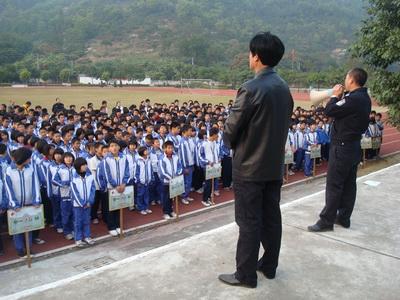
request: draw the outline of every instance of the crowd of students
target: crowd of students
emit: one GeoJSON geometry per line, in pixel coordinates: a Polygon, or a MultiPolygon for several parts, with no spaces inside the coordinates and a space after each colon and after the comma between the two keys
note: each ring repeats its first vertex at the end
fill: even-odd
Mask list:
{"type": "MultiPolygon", "coordinates": [[[[0,166],[1,170],[0,225],[4,223],[7,209],[16,211],[25,206],[43,204],[46,223],[68,240],[74,240],[78,247],[95,244],[90,234],[91,224],[98,224],[100,220],[106,224],[110,235],[117,236],[121,233],[119,221],[119,210],[109,211],[108,192],[113,189],[122,194],[127,186],[134,186],[136,206],[128,208],[144,215],[152,214],[152,205],[161,205],[164,219],[176,218],[169,194],[169,182],[173,178],[183,173],[185,190],[180,201],[185,205],[192,203],[191,192],[202,193],[202,205],[211,206],[212,180],[205,180],[205,166],[222,163],[222,184],[214,180],[214,196],[218,197],[220,186],[228,191],[232,186],[232,151],[222,142],[224,123],[233,105],[232,99],[227,106],[221,104],[215,105],[190,101],[181,103],[177,100],[170,104],[152,104],[148,99],[137,106],[123,107],[119,102],[110,111],[105,100],[97,110],[91,103],[78,109],[73,104],[68,109],[57,99],[50,112],[41,106],[32,107],[29,101],[22,106],[0,104],[0,166]]],[[[331,120],[324,116],[322,106],[308,110],[297,107],[293,113],[286,146],[288,150],[294,153],[295,161],[289,170],[289,176],[298,171],[304,171],[305,176],[311,176],[310,148],[314,145],[321,145],[322,160],[329,160],[329,136],[331,120]]],[[[367,135],[382,134],[383,126],[379,114],[373,114],[367,135]]],[[[23,257],[26,252],[23,235],[13,235],[17,255],[23,257]]],[[[30,232],[30,242],[41,244],[45,242],[40,237],[40,231],[30,232]]],[[[0,236],[0,254],[4,251],[0,236]]]]}

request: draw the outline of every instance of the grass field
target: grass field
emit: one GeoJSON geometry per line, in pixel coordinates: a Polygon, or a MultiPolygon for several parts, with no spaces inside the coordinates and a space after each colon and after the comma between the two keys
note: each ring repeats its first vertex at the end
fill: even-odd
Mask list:
{"type": "Polygon", "coordinates": [[[90,102],[94,103],[95,107],[99,107],[102,100],[107,100],[110,106],[114,105],[116,101],[120,101],[123,105],[128,106],[132,104],[138,104],[147,98],[151,99],[153,103],[157,102],[164,103],[170,103],[176,99],[181,101],[194,100],[201,102],[212,103],[216,104],[222,102],[226,104],[230,99],[234,99],[234,91],[232,92],[233,96],[225,95],[209,95],[213,93],[192,94],[188,91],[185,93],[180,93],[179,89],[132,88],[92,87],[40,87],[18,88],[4,87],[0,89],[0,103],[9,103],[10,100],[15,100],[17,104],[22,104],[29,100],[33,105],[41,105],[45,107],[50,108],[54,102],[56,97],[60,98],[65,105],[75,104],[78,108],[82,105],[85,105],[90,102]]]}
{"type": "MultiPolygon", "coordinates": [[[[131,87],[116,88],[111,87],[36,87],[22,88],[0,87],[0,103],[8,103],[12,100],[21,105],[27,101],[31,101],[33,106],[40,105],[43,107],[51,108],[57,97],[67,106],[75,104],[78,109],[82,106],[92,102],[97,109],[100,105],[102,100],[108,100],[109,107],[113,107],[118,100],[125,106],[129,106],[133,104],[139,104],[142,100],[149,99],[154,103],[170,103],[177,99],[182,102],[190,100],[196,100],[202,103],[211,103],[215,104],[222,103],[227,104],[230,99],[235,99],[236,91],[232,90],[183,89],[173,88],[131,87]]],[[[308,100],[308,94],[303,92],[291,92],[295,101],[295,106],[300,106],[304,108],[309,108],[311,104],[308,100]]],[[[374,109],[381,112],[387,111],[384,107],[376,107],[375,105],[374,109]]]]}

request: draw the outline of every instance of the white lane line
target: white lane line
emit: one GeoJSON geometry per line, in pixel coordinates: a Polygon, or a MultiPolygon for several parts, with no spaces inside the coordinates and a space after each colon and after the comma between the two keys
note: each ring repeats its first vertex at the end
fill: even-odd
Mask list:
{"type": "MultiPolygon", "coordinates": [[[[36,294],[37,293],[56,288],[86,277],[98,274],[107,270],[114,269],[120,266],[134,261],[155,253],[158,253],[167,250],[176,246],[183,245],[192,241],[200,239],[207,236],[222,232],[237,225],[233,222],[226,225],[204,232],[183,239],[160,247],[156,248],[150,250],[121,260],[102,267],[84,272],[67,278],[22,291],[0,298],[5,300],[18,299],[36,294]]],[[[307,200],[309,200],[318,195],[323,194],[326,190],[322,190],[312,194],[281,205],[283,209],[307,200]]],[[[368,177],[382,173],[390,169],[400,166],[400,163],[394,165],[357,178],[358,182],[368,177]]]]}

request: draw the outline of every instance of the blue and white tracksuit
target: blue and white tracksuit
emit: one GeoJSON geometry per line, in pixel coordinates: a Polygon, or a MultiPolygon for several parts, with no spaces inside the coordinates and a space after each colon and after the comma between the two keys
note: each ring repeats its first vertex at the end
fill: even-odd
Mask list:
{"type": "Polygon", "coordinates": [[[137,162],[136,172],[135,176],[137,184],[137,204],[138,210],[142,211],[149,209],[150,197],[150,186],[154,179],[151,161],[149,158],[145,159],[139,155],[137,162]]]}
{"type": "Polygon", "coordinates": [[[311,176],[312,174],[312,169],[313,165],[312,164],[312,160],[310,156],[311,154],[311,146],[316,145],[318,144],[317,133],[318,132],[309,132],[305,134],[304,144],[305,154],[305,163],[304,172],[306,176],[311,176]]]}
{"type": "MultiPolygon", "coordinates": [[[[198,154],[199,156],[199,161],[202,167],[205,171],[206,166],[210,164],[214,164],[219,162],[219,151],[218,146],[216,142],[206,141],[204,141],[199,148],[198,154]]],[[[206,180],[204,184],[203,201],[208,201],[211,195],[211,186],[212,180],[206,180]]],[[[216,190],[218,186],[218,180],[214,178],[214,189],[216,190]]]]}
{"type": "Polygon", "coordinates": [[[295,157],[296,169],[298,170],[302,169],[305,151],[304,147],[305,135],[306,133],[303,131],[298,130],[294,135],[295,147],[295,157]]]}
{"type": "Polygon", "coordinates": [[[53,182],[53,178],[57,171],[57,169],[61,166],[56,163],[57,162],[51,161],[47,168],[47,172],[46,177],[47,182],[46,187],[47,185],[47,194],[51,202],[52,211],[53,215],[53,222],[54,226],[58,229],[62,228],[61,205],[60,191],[60,187],[54,184],[53,182]]]}
{"type": "Polygon", "coordinates": [[[73,202],[74,212],[74,221],[75,241],[79,241],[86,238],[90,238],[90,228],[91,210],[90,206],[94,204],[95,190],[95,178],[88,169],[84,177],[80,176],[74,169],[71,184],[71,193],[73,202]]]}
{"type": "MultiPolygon", "coordinates": [[[[39,183],[36,168],[34,164],[28,164],[24,166],[22,170],[18,169],[14,162],[6,169],[5,180],[5,188],[8,200],[8,208],[14,210],[25,206],[36,205],[40,205],[41,201],[39,183]]],[[[17,252],[24,252],[24,234],[18,234],[13,236],[14,242],[17,252]]],[[[32,235],[30,232],[29,236],[30,244],[32,240],[32,235]]]]}
{"type": "Polygon", "coordinates": [[[162,198],[162,202],[163,210],[164,214],[171,214],[173,210],[171,200],[169,194],[169,184],[171,179],[182,174],[182,167],[181,162],[178,155],[173,154],[171,158],[169,158],[165,155],[161,156],[158,162],[158,166],[160,179],[162,183],[163,189],[162,198]]]}
{"type": "Polygon", "coordinates": [[[50,168],[53,174],[52,181],[52,186],[57,187],[59,198],[60,203],[61,219],[62,226],[64,235],[71,234],[73,231],[73,222],[74,218],[73,213],[73,205],[71,191],[71,187],[73,167],[67,167],[64,163],[50,168]],[[57,168],[54,172],[53,168],[57,168]]]}
{"type": "MultiPolygon", "coordinates": [[[[107,191],[115,188],[121,185],[127,185],[132,177],[129,171],[129,163],[127,157],[123,154],[119,152],[118,157],[114,157],[110,152],[100,163],[98,167],[97,176],[100,189],[106,188],[107,191]]],[[[105,201],[105,210],[108,230],[114,230],[120,227],[119,220],[119,210],[109,211],[108,202],[109,201],[105,201]]]]}
{"type": "Polygon", "coordinates": [[[233,151],[224,144],[223,140],[221,140],[220,145],[220,152],[219,150],[222,167],[222,178],[223,186],[224,188],[228,188],[231,186],[232,182],[232,163],[233,151]]]}
{"type": "Polygon", "coordinates": [[[175,154],[178,154],[179,150],[179,149],[181,138],[179,135],[173,136],[175,135],[169,134],[168,134],[166,138],[166,141],[172,141],[174,145],[174,150],[175,154]]]}
{"type": "Polygon", "coordinates": [[[158,164],[159,159],[163,156],[163,152],[159,149],[157,149],[157,151],[154,147],[151,152],[149,154],[150,162],[151,160],[152,169],[154,180],[150,187],[150,199],[151,201],[155,201],[159,203],[161,203],[162,199],[161,200],[162,196],[163,186],[160,179],[159,175],[158,164]]]}
{"type": "Polygon", "coordinates": [[[184,199],[188,198],[192,185],[192,178],[194,169],[195,159],[194,155],[196,148],[195,144],[192,138],[190,138],[182,137],[180,145],[178,154],[179,154],[180,161],[181,160],[184,171],[185,193],[182,195],[184,199]]]}

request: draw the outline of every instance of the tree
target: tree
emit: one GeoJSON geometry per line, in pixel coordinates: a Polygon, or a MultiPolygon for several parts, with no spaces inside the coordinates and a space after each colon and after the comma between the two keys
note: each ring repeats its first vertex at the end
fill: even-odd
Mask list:
{"type": "Polygon", "coordinates": [[[19,74],[19,76],[20,80],[27,83],[31,77],[31,72],[27,69],[22,69],[19,74]]]}
{"type": "Polygon", "coordinates": [[[393,70],[389,67],[400,63],[400,0],[369,0],[370,4],[368,11],[368,15],[360,31],[359,39],[353,47],[353,52],[356,56],[361,57],[366,64],[372,68],[373,76],[369,85],[373,95],[380,104],[388,107],[389,121],[395,126],[400,127],[400,73],[399,68],[393,70]]]}
{"type": "Polygon", "coordinates": [[[107,84],[108,82],[111,78],[111,76],[110,72],[106,71],[104,71],[101,75],[101,80],[105,81],[107,84]]]}
{"type": "Polygon", "coordinates": [[[69,82],[71,77],[72,73],[71,69],[65,68],[61,70],[59,74],[59,78],[60,78],[62,82],[69,82]]]}
{"type": "Polygon", "coordinates": [[[47,70],[43,70],[40,74],[40,78],[44,81],[48,81],[50,78],[50,72],[47,70]]]}

